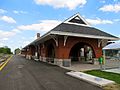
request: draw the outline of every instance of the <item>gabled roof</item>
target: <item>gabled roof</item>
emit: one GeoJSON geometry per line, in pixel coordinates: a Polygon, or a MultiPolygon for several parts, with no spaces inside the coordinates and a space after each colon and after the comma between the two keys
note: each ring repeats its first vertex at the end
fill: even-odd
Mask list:
{"type": "Polygon", "coordinates": [[[64,21],[63,23],[76,24],[85,25],[89,25],[89,23],[78,13],[74,15],[64,21]]]}
{"type": "Polygon", "coordinates": [[[63,33],[61,32],[66,33],[78,34],[85,35],[82,37],[91,36],[89,35],[95,36],[93,38],[97,37],[96,38],[99,36],[100,37],[104,37],[103,39],[107,39],[105,37],[111,38],[119,38],[117,37],[102,31],[93,27],[90,27],[78,25],[65,23],[62,23],[56,27],[50,31],[52,32],[56,32],[63,33]]]}
{"type": "Polygon", "coordinates": [[[71,36],[82,37],[92,38],[101,39],[118,40],[117,39],[119,38],[117,37],[112,35],[100,30],[89,25],[89,23],[78,13],[74,15],[66,20],[62,23],[60,24],[50,31],[52,34],[65,35],[71,36]]]}

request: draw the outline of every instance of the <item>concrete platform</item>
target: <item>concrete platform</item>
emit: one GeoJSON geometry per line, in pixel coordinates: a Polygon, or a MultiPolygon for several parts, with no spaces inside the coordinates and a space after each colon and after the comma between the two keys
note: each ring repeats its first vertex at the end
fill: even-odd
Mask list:
{"type": "Polygon", "coordinates": [[[81,71],[85,71],[92,70],[100,69],[100,65],[86,64],[81,64],[77,62],[78,63],[73,63],[72,62],[71,67],[66,67],[60,66],[63,68],[74,71],[79,71],[77,72],[81,71]]]}
{"type": "Polygon", "coordinates": [[[102,78],[91,75],[81,72],[77,72],[71,71],[72,72],[67,72],[66,74],[74,77],[88,82],[95,85],[100,86],[100,87],[105,86],[109,84],[114,84],[116,82],[102,78]]]}

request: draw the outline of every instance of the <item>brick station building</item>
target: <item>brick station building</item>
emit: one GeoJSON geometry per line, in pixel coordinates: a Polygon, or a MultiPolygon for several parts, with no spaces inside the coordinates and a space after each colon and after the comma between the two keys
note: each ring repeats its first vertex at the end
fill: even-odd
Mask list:
{"type": "Polygon", "coordinates": [[[34,41],[29,44],[22,49],[22,54],[24,54],[27,59],[33,59],[42,61],[47,62],[53,63],[57,65],[70,66],[72,62],[76,62],[87,63],[94,63],[96,59],[102,56],[102,48],[106,45],[108,41],[118,40],[119,38],[107,33],[93,27],[89,25],[89,23],[82,17],[81,17],[79,13],[77,13],[60,24],[42,36],[40,38],[40,34],[38,32],[37,36],[38,38],[34,41]]]}

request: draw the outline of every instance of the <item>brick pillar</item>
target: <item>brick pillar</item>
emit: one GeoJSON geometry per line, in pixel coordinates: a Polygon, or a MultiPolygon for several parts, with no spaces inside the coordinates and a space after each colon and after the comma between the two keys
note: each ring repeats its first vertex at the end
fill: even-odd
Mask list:
{"type": "Polygon", "coordinates": [[[46,52],[47,54],[46,50],[46,46],[43,44],[41,44],[41,52],[40,50],[41,56],[41,61],[46,62],[46,52]]]}
{"type": "Polygon", "coordinates": [[[95,51],[96,58],[98,58],[102,56],[102,48],[96,48],[95,51]]]}
{"type": "Polygon", "coordinates": [[[56,62],[61,66],[70,66],[71,64],[71,60],[69,58],[69,48],[66,46],[64,46],[64,38],[63,37],[59,37],[59,40],[58,47],[56,47],[56,52],[55,50],[56,54],[56,62]]]}
{"type": "Polygon", "coordinates": [[[29,47],[27,55],[27,59],[32,59],[32,49],[29,45],[29,47]]]}

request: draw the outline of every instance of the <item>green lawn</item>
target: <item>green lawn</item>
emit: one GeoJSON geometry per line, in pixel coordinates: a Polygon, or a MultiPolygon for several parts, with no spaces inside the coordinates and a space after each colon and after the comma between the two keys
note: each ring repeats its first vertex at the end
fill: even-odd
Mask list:
{"type": "Polygon", "coordinates": [[[92,70],[90,71],[85,71],[85,73],[89,74],[103,78],[108,79],[114,81],[119,84],[120,84],[120,74],[119,74],[108,72],[97,70],[92,70]]]}

